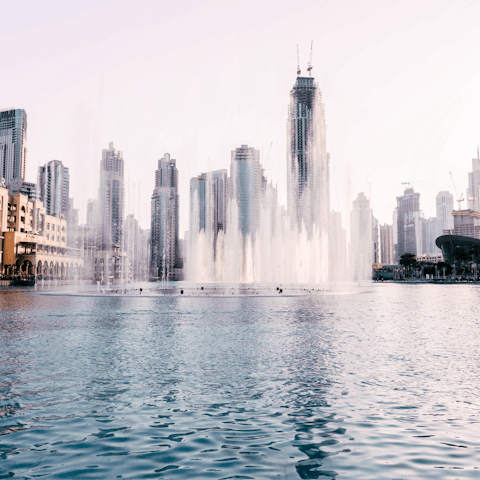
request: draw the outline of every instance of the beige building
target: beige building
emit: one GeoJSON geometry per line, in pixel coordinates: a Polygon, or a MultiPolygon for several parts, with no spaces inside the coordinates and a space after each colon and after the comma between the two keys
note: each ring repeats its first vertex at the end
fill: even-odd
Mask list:
{"type": "Polygon", "coordinates": [[[83,250],[67,248],[67,223],[63,216],[53,216],[47,215],[42,202],[29,200],[27,196],[20,194],[9,195],[6,188],[0,187],[0,224],[2,236],[1,273],[8,277],[39,277],[47,279],[77,279],[82,278],[83,270],[83,250]]]}

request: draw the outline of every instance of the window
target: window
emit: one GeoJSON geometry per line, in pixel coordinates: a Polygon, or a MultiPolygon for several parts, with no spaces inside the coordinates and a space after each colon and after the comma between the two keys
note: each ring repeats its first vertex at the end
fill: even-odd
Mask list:
{"type": "Polygon", "coordinates": [[[20,219],[22,223],[25,223],[25,217],[21,217],[20,219]]]}
{"type": "Polygon", "coordinates": [[[47,230],[51,229],[50,228],[50,223],[47,223],[47,230]]]}

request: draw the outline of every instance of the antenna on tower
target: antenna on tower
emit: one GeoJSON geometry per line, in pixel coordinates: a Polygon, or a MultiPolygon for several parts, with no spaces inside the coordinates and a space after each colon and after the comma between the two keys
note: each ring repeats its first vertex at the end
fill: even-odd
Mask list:
{"type": "Polygon", "coordinates": [[[298,76],[301,75],[301,72],[299,58],[299,48],[297,43],[297,74],[298,76]]]}
{"type": "Polygon", "coordinates": [[[313,40],[311,43],[310,62],[309,60],[307,71],[309,72],[309,76],[311,76],[311,72],[313,68],[312,63],[313,44],[313,40]]]}

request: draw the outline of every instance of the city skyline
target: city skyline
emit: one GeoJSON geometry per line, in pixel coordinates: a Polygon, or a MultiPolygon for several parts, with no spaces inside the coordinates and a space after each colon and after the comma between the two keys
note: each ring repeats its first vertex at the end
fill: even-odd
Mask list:
{"type": "MultiPolygon", "coordinates": [[[[81,212],[85,212],[87,199],[94,197],[99,174],[97,166],[102,147],[112,141],[122,146],[126,161],[126,197],[126,213],[139,213],[150,197],[138,187],[147,183],[152,168],[165,150],[177,158],[180,178],[179,194],[187,199],[190,178],[201,172],[227,168],[231,148],[244,143],[259,149],[270,179],[278,186],[280,204],[286,205],[286,177],[285,120],[289,92],[297,64],[296,47],[299,43],[301,69],[305,75],[313,39],[313,72],[322,91],[328,120],[328,150],[331,154],[331,206],[345,217],[356,192],[365,191],[380,223],[390,223],[396,195],[402,194],[404,181],[434,180],[416,185],[423,199],[432,198],[441,190],[453,191],[448,171],[452,171],[459,190],[465,190],[465,176],[480,140],[478,77],[474,66],[480,47],[475,22],[480,6],[461,2],[410,2],[395,6],[371,1],[358,6],[353,2],[328,3],[307,1],[300,7],[288,2],[264,3],[260,8],[247,3],[185,2],[181,6],[149,5],[146,15],[127,1],[114,7],[104,2],[82,4],[72,16],[70,7],[54,8],[52,3],[40,8],[31,2],[22,14],[21,56],[8,52],[1,67],[4,105],[25,109],[29,117],[27,181],[35,181],[36,167],[56,158],[71,168],[71,194],[81,212]],[[99,27],[112,20],[120,27],[116,34],[99,27]],[[47,33],[36,35],[36,27],[41,23],[47,33]],[[386,202],[386,192],[395,193],[386,202]]],[[[188,229],[188,206],[182,203],[180,233],[188,229]]],[[[5,26],[0,33],[5,42],[14,34],[13,24],[5,26]]],[[[427,217],[435,215],[435,202],[421,203],[427,217]]],[[[19,15],[18,5],[5,6],[8,17],[19,15]]],[[[141,214],[140,224],[147,229],[149,216],[141,214]]]]}

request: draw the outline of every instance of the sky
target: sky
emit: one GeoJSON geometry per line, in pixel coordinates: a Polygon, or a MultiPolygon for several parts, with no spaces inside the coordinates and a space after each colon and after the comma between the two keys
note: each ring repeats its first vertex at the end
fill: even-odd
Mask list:
{"type": "Polygon", "coordinates": [[[353,198],[362,191],[370,198],[374,214],[381,223],[392,223],[392,211],[408,180],[421,195],[419,204],[427,217],[435,215],[435,194],[446,189],[456,196],[450,171],[459,194],[465,191],[468,173],[480,142],[480,1],[375,1],[287,1],[277,0],[181,1],[103,0],[1,2],[0,107],[25,108],[28,118],[27,180],[36,181],[38,166],[57,158],[70,168],[70,193],[84,221],[87,199],[97,196],[101,152],[111,142],[124,153],[126,182],[126,213],[134,213],[144,229],[150,226],[150,202],[158,160],[167,152],[176,159],[179,171],[180,217],[181,237],[188,226],[189,179],[205,171],[229,167],[231,151],[243,144],[259,148],[268,178],[278,185],[280,203],[286,203],[286,124],[290,90],[295,82],[298,44],[301,69],[305,75],[313,40],[312,72],[322,92],[326,110],[327,148],[331,156],[331,206],[342,213],[345,227],[353,198]]]}

